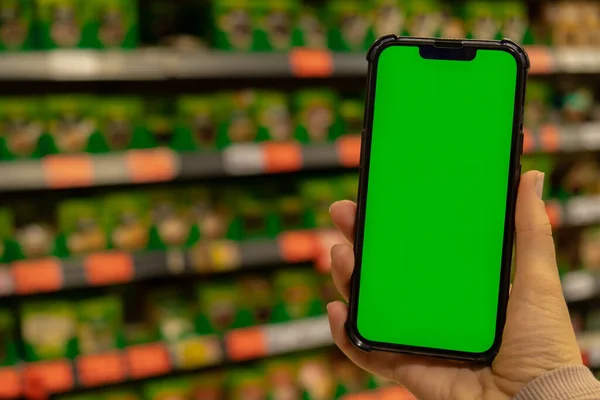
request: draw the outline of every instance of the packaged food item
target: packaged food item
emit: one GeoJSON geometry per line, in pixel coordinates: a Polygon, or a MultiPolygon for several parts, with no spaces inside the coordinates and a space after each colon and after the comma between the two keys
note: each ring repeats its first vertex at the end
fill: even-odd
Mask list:
{"type": "Polygon", "coordinates": [[[446,3],[441,3],[441,9],[442,19],[440,37],[447,38],[456,38],[461,39],[467,37],[465,26],[465,21],[461,18],[460,14],[457,9],[457,5],[453,3],[448,4],[446,3]]]}
{"type": "Polygon", "coordinates": [[[11,160],[21,158],[38,158],[43,155],[42,140],[44,136],[44,124],[42,118],[42,109],[40,101],[36,98],[22,97],[11,97],[7,98],[0,98],[0,156],[2,160],[11,160]]]}
{"type": "Polygon", "coordinates": [[[493,2],[489,1],[475,0],[467,2],[464,6],[464,17],[466,22],[468,38],[487,40],[497,40],[502,38],[503,19],[499,12],[503,9],[493,2]]]}
{"type": "Polygon", "coordinates": [[[588,227],[582,230],[579,245],[579,256],[582,268],[589,270],[600,270],[600,226],[591,226],[593,227],[588,227]]]}
{"type": "Polygon", "coordinates": [[[194,400],[225,400],[226,398],[224,383],[224,374],[221,372],[214,372],[210,373],[204,373],[196,377],[192,377],[192,393],[191,398],[194,400]]]}
{"type": "Polygon", "coordinates": [[[371,44],[370,37],[370,31],[372,22],[369,14],[368,3],[358,0],[332,0],[327,3],[327,24],[329,28],[328,34],[329,40],[329,48],[338,51],[352,51],[363,52],[369,48],[371,44]]]}
{"type": "Polygon", "coordinates": [[[43,49],[70,48],[84,47],[85,43],[83,32],[84,27],[90,23],[89,16],[85,11],[85,0],[37,0],[38,32],[39,43],[43,49]]]}
{"type": "Polygon", "coordinates": [[[302,197],[296,194],[287,193],[283,193],[275,199],[275,214],[278,219],[278,231],[285,231],[302,229],[308,227],[307,214],[305,204],[302,197]]]}
{"type": "Polygon", "coordinates": [[[257,140],[258,132],[258,122],[256,116],[256,92],[249,90],[245,90],[235,92],[222,94],[218,99],[223,103],[222,108],[225,113],[225,118],[223,122],[220,126],[217,142],[218,148],[224,148],[231,144],[253,142],[257,140]]]}
{"type": "Polygon", "coordinates": [[[233,370],[228,377],[228,385],[229,399],[234,400],[267,400],[267,388],[266,381],[262,372],[256,368],[243,369],[233,370]]]}
{"type": "Polygon", "coordinates": [[[411,0],[406,4],[407,12],[407,32],[409,36],[424,37],[433,37],[440,36],[440,32],[442,28],[443,16],[441,6],[439,2],[435,0],[411,0]]]}
{"type": "Polygon", "coordinates": [[[247,51],[256,50],[257,46],[257,6],[256,1],[244,0],[214,0],[212,6],[212,10],[214,25],[214,46],[219,49],[224,50],[247,51]]]}
{"type": "Polygon", "coordinates": [[[37,361],[61,358],[74,358],[77,354],[77,340],[76,336],[77,314],[75,307],[67,301],[27,301],[21,307],[21,332],[24,344],[25,356],[27,361],[37,361]]]}
{"type": "Polygon", "coordinates": [[[339,114],[342,124],[343,134],[360,134],[363,129],[364,101],[357,98],[345,98],[340,101],[339,106],[339,114]]]}
{"type": "Polygon", "coordinates": [[[590,155],[578,157],[569,161],[563,171],[556,197],[563,199],[573,196],[592,195],[600,193],[600,164],[596,157],[590,155]]]}
{"type": "Polygon", "coordinates": [[[175,377],[171,378],[167,378],[155,380],[145,383],[142,388],[143,396],[145,400],[189,400],[191,392],[191,382],[189,378],[185,377],[175,377]]]}
{"type": "Polygon", "coordinates": [[[159,338],[155,328],[150,324],[146,322],[138,322],[134,323],[127,323],[124,328],[124,334],[125,344],[128,346],[132,346],[151,343],[155,341],[159,340],[159,338]]]}
{"type": "Polygon", "coordinates": [[[234,282],[219,282],[217,283],[205,284],[197,288],[197,295],[199,306],[199,313],[196,318],[197,326],[197,331],[202,334],[220,333],[240,326],[240,312],[242,308],[238,288],[234,282]]]}
{"type": "Polygon", "coordinates": [[[270,1],[252,2],[256,4],[256,45],[258,50],[269,51],[284,51],[289,50],[292,46],[294,35],[298,33],[296,31],[299,9],[300,5],[298,0],[268,0],[270,1]]]}
{"type": "Polygon", "coordinates": [[[52,256],[59,256],[56,240],[56,229],[53,223],[43,217],[47,218],[51,217],[46,213],[44,216],[37,214],[41,211],[35,208],[32,203],[22,203],[14,205],[15,215],[15,245],[13,258],[18,260],[42,258],[52,256]]]}
{"type": "Polygon", "coordinates": [[[110,235],[110,242],[112,247],[119,250],[132,251],[142,250],[147,248],[149,243],[149,224],[148,199],[141,194],[114,194],[106,197],[103,201],[103,217],[106,228],[110,235]]]}
{"type": "Polygon", "coordinates": [[[519,0],[499,1],[497,7],[501,15],[502,23],[499,36],[503,38],[508,38],[522,44],[530,44],[534,43],[534,40],[528,17],[527,6],[525,2],[519,0]]]}
{"type": "Polygon", "coordinates": [[[80,95],[54,95],[46,98],[45,105],[45,109],[47,116],[48,129],[50,136],[50,141],[47,152],[52,153],[72,153],[99,150],[90,144],[92,136],[97,136],[97,121],[93,114],[93,109],[95,102],[94,98],[90,96],[80,95]]]}
{"type": "Polygon", "coordinates": [[[242,278],[239,282],[239,292],[248,310],[249,319],[244,321],[242,325],[248,325],[265,324],[270,322],[274,303],[274,296],[272,284],[268,278],[260,276],[248,276],[242,278]]]}
{"type": "Polygon", "coordinates": [[[154,291],[150,296],[148,305],[149,309],[150,319],[156,327],[159,333],[160,339],[172,342],[189,336],[194,334],[194,317],[191,306],[187,299],[179,292],[175,290],[164,289],[159,291],[154,291]]]}
{"type": "Polygon", "coordinates": [[[368,372],[360,368],[339,351],[333,351],[330,357],[330,361],[334,377],[337,382],[337,386],[335,398],[342,398],[345,394],[363,392],[374,388],[375,384],[368,372]]]}
{"type": "Polygon", "coordinates": [[[279,359],[268,361],[264,364],[264,368],[267,380],[268,390],[268,400],[303,400],[303,395],[302,391],[297,383],[298,375],[298,367],[296,361],[290,358],[279,359]]]}
{"type": "Polygon", "coordinates": [[[106,97],[98,99],[98,104],[97,109],[99,130],[103,140],[102,144],[107,150],[114,151],[119,151],[129,149],[151,147],[152,142],[146,131],[142,128],[143,110],[143,103],[140,98],[130,97],[106,97]]]}
{"type": "Polygon", "coordinates": [[[323,227],[332,226],[331,218],[329,214],[329,208],[334,201],[339,200],[337,191],[334,185],[325,179],[321,178],[314,178],[302,182],[301,187],[301,193],[302,197],[306,202],[308,210],[307,213],[308,221],[308,225],[312,227],[323,227]]]}
{"type": "Polygon", "coordinates": [[[563,98],[562,117],[566,122],[575,124],[584,122],[590,120],[594,104],[594,96],[591,90],[586,87],[580,87],[565,94],[563,98]]]}
{"type": "Polygon", "coordinates": [[[293,104],[297,118],[297,122],[295,135],[298,140],[304,143],[316,143],[334,140],[339,134],[340,128],[336,111],[338,110],[338,99],[336,95],[333,91],[325,89],[307,89],[295,93],[293,100],[293,104]]]}
{"type": "Polygon", "coordinates": [[[304,318],[321,315],[324,309],[324,306],[320,297],[318,278],[316,274],[310,270],[296,269],[289,269],[276,272],[274,278],[274,285],[277,302],[273,312],[273,320],[277,322],[304,318]]]}
{"type": "Polygon", "coordinates": [[[359,179],[357,174],[346,174],[340,178],[340,199],[356,201],[358,193],[358,183],[359,179]]]}
{"type": "Polygon", "coordinates": [[[185,96],[178,99],[177,104],[178,126],[175,133],[174,144],[175,149],[182,151],[186,151],[202,149],[214,149],[217,144],[217,139],[218,125],[220,121],[217,109],[220,109],[222,116],[224,106],[223,99],[219,96],[185,96]]]}
{"type": "Polygon", "coordinates": [[[305,48],[316,49],[327,49],[328,45],[328,34],[324,16],[324,9],[321,7],[303,4],[300,11],[298,19],[298,26],[297,45],[305,48]]]}
{"type": "Polygon", "coordinates": [[[372,26],[373,35],[372,40],[379,38],[386,35],[393,34],[401,36],[406,34],[406,25],[407,19],[406,0],[374,0],[374,18],[372,26]]]}
{"type": "Polygon", "coordinates": [[[138,7],[137,0],[95,0],[84,2],[85,11],[90,19],[84,30],[84,36],[88,45],[95,48],[120,48],[129,49],[137,47],[138,37],[138,7]]]}
{"type": "Polygon", "coordinates": [[[92,354],[116,349],[123,346],[123,320],[121,299],[113,295],[85,299],[78,302],[77,306],[78,316],[78,326],[77,331],[79,350],[79,354],[92,354]]]}
{"type": "Polygon", "coordinates": [[[186,245],[189,239],[191,226],[190,221],[190,210],[181,192],[167,191],[153,191],[149,195],[151,206],[152,226],[150,240],[150,247],[159,249],[172,248],[180,248],[186,245]]]}
{"type": "Polygon", "coordinates": [[[294,128],[287,96],[283,92],[265,91],[257,93],[257,118],[259,127],[258,136],[259,140],[286,141],[293,139],[294,128]]]}
{"type": "Polygon", "coordinates": [[[0,366],[8,366],[15,365],[19,360],[17,345],[17,341],[15,329],[16,329],[14,316],[9,308],[0,308],[0,366]]]}
{"type": "Polygon", "coordinates": [[[0,51],[30,50],[33,46],[34,36],[34,17],[35,13],[33,0],[4,0],[0,5],[0,51]]]}
{"type": "Polygon", "coordinates": [[[152,147],[168,147],[175,148],[174,144],[176,125],[176,103],[167,98],[153,98],[146,100],[144,113],[145,129],[150,136],[152,141],[152,147]]]}
{"type": "Polygon", "coordinates": [[[298,381],[301,387],[306,393],[305,399],[314,400],[327,400],[335,398],[336,386],[335,380],[331,371],[331,367],[326,357],[319,355],[313,355],[305,357],[300,360],[298,368],[298,381]]]}
{"type": "Polygon", "coordinates": [[[206,241],[237,237],[233,223],[234,213],[229,199],[232,199],[232,193],[225,191],[226,193],[220,196],[215,193],[203,188],[194,188],[189,191],[189,203],[191,204],[190,217],[192,225],[192,231],[189,244],[194,244],[200,239],[206,241]]]}
{"type": "Polygon", "coordinates": [[[61,203],[58,208],[59,230],[60,234],[59,238],[59,242],[63,244],[69,254],[79,255],[107,249],[108,245],[107,234],[103,225],[101,215],[99,204],[95,201],[91,200],[69,200],[61,203]]]}
{"type": "Polygon", "coordinates": [[[549,121],[551,117],[551,111],[552,89],[548,84],[534,80],[530,80],[527,84],[527,89],[525,99],[524,126],[533,131],[549,121]]]}
{"type": "Polygon", "coordinates": [[[240,224],[240,229],[241,239],[246,239],[260,237],[271,237],[277,234],[277,219],[273,212],[273,202],[263,194],[259,192],[259,188],[250,188],[240,192],[236,197],[236,208],[240,224]]]}

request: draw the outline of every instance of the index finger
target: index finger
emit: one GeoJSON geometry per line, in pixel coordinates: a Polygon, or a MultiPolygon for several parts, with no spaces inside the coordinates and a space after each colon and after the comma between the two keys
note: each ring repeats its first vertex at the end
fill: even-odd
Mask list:
{"type": "Polygon", "coordinates": [[[341,231],[344,236],[350,243],[354,242],[355,223],[356,213],[356,205],[354,202],[347,200],[341,200],[343,201],[338,201],[332,204],[329,211],[334,225],[341,231]]]}

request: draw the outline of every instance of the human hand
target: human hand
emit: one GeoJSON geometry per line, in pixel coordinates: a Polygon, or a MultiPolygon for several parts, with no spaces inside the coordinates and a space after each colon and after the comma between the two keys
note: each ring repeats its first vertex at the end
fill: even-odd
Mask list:
{"type": "MultiPolygon", "coordinates": [[[[564,366],[582,364],[581,354],[570,321],[568,310],[563,296],[555,258],[555,252],[550,223],[541,197],[544,175],[537,171],[529,171],[522,176],[519,187],[516,211],[516,269],[508,303],[507,316],[500,351],[490,366],[482,366],[419,356],[381,352],[363,352],[354,347],[346,336],[344,325],[347,318],[347,305],[340,301],[330,303],[327,308],[332,335],[339,348],[355,363],[363,369],[404,386],[421,400],[472,399],[510,399],[525,385],[545,373],[564,366]]],[[[331,248],[333,281],[344,298],[348,300],[350,279],[354,266],[354,256],[352,246],[348,244],[337,244],[331,248]]],[[[353,241],[354,236],[356,205],[349,200],[333,203],[330,211],[333,222],[349,241],[353,241]]]]}

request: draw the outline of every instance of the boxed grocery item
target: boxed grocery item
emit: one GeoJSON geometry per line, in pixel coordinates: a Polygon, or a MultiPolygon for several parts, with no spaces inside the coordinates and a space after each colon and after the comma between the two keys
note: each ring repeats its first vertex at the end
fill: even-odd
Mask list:
{"type": "Polygon", "coordinates": [[[329,208],[333,202],[340,200],[338,190],[328,179],[318,178],[303,181],[301,187],[302,198],[306,201],[308,225],[312,227],[323,227],[332,226],[331,219],[329,213],[329,208]]]}
{"type": "Polygon", "coordinates": [[[590,36],[589,31],[585,26],[585,22],[588,18],[586,15],[587,11],[583,3],[579,1],[556,1],[552,2],[544,2],[543,9],[544,20],[549,30],[549,38],[552,46],[559,47],[576,47],[589,45],[590,36]]]}
{"type": "Polygon", "coordinates": [[[156,191],[149,193],[151,209],[152,225],[150,237],[150,246],[157,249],[174,248],[180,248],[184,246],[188,243],[190,235],[191,223],[190,219],[191,213],[185,198],[181,192],[170,191],[156,191]]]}
{"type": "Polygon", "coordinates": [[[324,306],[320,297],[318,277],[313,271],[300,269],[288,269],[290,270],[278,271],[274,277],[274,286],[276,294],[277,302],[273,312],[273,320],[279,322],[321,315],[324,309],[324,306]]]}
{"type": "Polygon", "coordinates": [[[54,95],[46,98],[45,109],[50,137],[47,152],[52,153],[73,153],[87,151],[93,152],[102,150],[98,148],[97,139],[92,146],[92,137],[97,138],[97,122],[93,112],[96,103],[94,98],[90,96],[80,95],[54,95]]]}
{"type": "Polygon", "coordinates": [[[197,295],[199,306],[199,313],[196,319],[197,327],[197,331],[203,334],[220,333],[240,326],[240,313],[242,310],[239,291],[235,283],[231,282],[218,282],[216,283],[204,284],[197,289],[197,295]]]}
{"type": "Polygon", "coordinates": [[[145,400],[186,400],[190,398],[191,388],[191,383],[189,378],[185,377],[174,377],[172,378],[165,378],[152,381],[145,383],[142,388],[143,396],[145,400]]]}
{"type": "Polygon", "coordinates": [[[85,7],[86,1],[82,0],[37,0],[38,33],[39,43],[43,49],[70,48],[85,47],[87,41],[83,35],[83,31],[90,23],[90,15],[86,12],[85,7]]]}
{"type": "Polygon", "coordinates": [[[407,12],[405,0],[375,0],[373,4],[374,8],[373,12],[374,16],[372,27],[373,34],[372,39],[374,40],[383,36],[391,34],[400,35],[405,35],[406,33],[407,12]]]}
{"type": "Polygon", "coordinates": [[[259,128],[258,133],[259,140],[286,141],[293,139],[294,127],[287,95],[281,92],[267,91],[262,91],[257,94],[257,100],[256,111],[259,128]]]}
{"type": "Polygon", "coordinates": [[[254,0],[256,4],[256,46],[258,50],[269,51],[283,51],[288,50],[292,47],[293,39],[297,33],[296,29],[300,5],[298,0],[271,0],[258,2],[254,0]]]}
{"type": "Polygon", "coordinates": [[[199,240],[209,241],[219,239],[238,237],[233,221],[234,213],[232,202],[233,197],[231,193],[227,191],[219,196],[217,194],[206,189],[198,188],[194,188],[189,191],[189,203],[191,204],[190,217],[192,228],[189,244],[193,244],[199,240]]]}
{"type": "Polygon", "coordinates": [[[360,134],[363,129],[364,105],[364,101],[356,98],[341,99],[339,105],[339,116],[342,124],[343,134],[360,134]]]}
{"type": "Polygon", "coordinates": [[[201,149],[215,149],[217,142],[217,137],[218,125],[220,120],[218,116],[219,108],[222,116],[224,104],[221,96],[184,96],[178,99],[177,104],[177,114],[179,120],[173,144],[174,148],[181,151],[187,151],[201,149]]]}
{"type": "Polygon", "coordinates": [[[249,368],[234,370],[229,373],[227,379],[227,386],[230,400],[267,400],[267,387],[265,378],[262,372],[256,368],[249,368]]]}
{"type": "Polygon", "coordinates": [[[255,276],[243,277],[238,283],[240,295],[247,307],[250,319],[243,321],[244,325],[265,324],[270,322],[274,303],[273,294],[273,288],[271,282],[267,277],[255,276]]]}
{"type": "Polygon", "coordinates": [[[212,15],[214,26],[213,39],[215,48],[225,50],[248,51],[257,49],[257,6],[256,1],[244,0],[214,0],[212,6],[212,15]]]}
{"type": "Polygon", "coordinates": [[[103,139],[102,145],[108,150],[115,151],[138,148],[147,148],[152,146],[152,140],[142,126],[143,112],[143,103],[140,98],[130,97],[106,97],[104,98],[99,98],[97,106],[98,127],[103,139]]]}
{"type": "Polygon", "coordinates": [[[33,0],[4,0],[0,5],[0,51],[30,50],[34,44],[34,18],[35,12],[33,0]]]}
{"type": "Polygon", "coordinates": [[[325,24],[324,12],[323,8],[305,4],[303,4],[298,17],[298,32],[295,44],[304,48],[317,49],[327,49],[328,45],[328,30],[325,24]]]}
{"type": "Polygon", "coordinates": [[[499,5],[491,1],[474,0],[467,2],[464,6],[464,18],[466,22],[467,32],[467,38],[487,40],[496,40],[502,38],[503,17],[501,13],[502,9],[499,5]]]}
{"type": "Polygon", "coordinates": [[[77,354],[77,340],[76,336],[77,318],[77,312],[74,306],[66,301],[56,300],[52,301],[27,301],[21,307],[21,330],[24,346],[26,361],[37,361],[61,358],[74,358],[77,354]]]}
{"type": "Polygon", "coordinates": [[[31,204],[21,204],[16,206],[15,221],[15,247],[13,257],[15,259],[34,259],[60,255],[56,243],[56,228],[48,221],[40,218],[40,216],[36,215],[36,211],[31,204]]]}
{"type": "Polygon", "coordinates": [[[101,215],[100,206],[96,201],[90,200],[69,200],[60,204],[58,208],[59,230],[60,234],[59,241],[65,248],[67,253],[77,255],[100,251],[107,249],[108,245],[107,234],[103,225],[101,215]]]}
{"type": "Polygon", "coordinates": [[[327,5],[327,24],[329,28],[328,34],[329,40],[329,48],[338,51],[352,51],[363,52],[371,46],[370,31],[372,24],[369,12],[369,3],[358,0],[330,0],[327,5]]]}
{"type": "Polygon", "coordinates": [[[148,307],[151,320],[156,327],[159,333],[160,339],[172,342],[189,336],[194,334],[194,317],[191,306],[186,297],[176,290],[166,290],[154,291],[149,298],[148,307]]]}
{"type": "Polygon", "coordinates": [[[519,0],[499,1],[497,7],[498,7],[502,23],[499,36],[503,38],[507,38],[522,44],[532,44],[534,40],[528,17],[527,6],[525,2],[519,0]]]}
{"type": "Polygon", "coordinates": [[[84,29],[84,35],[89,46],[96,48],[122,48],[127,49],[136,48],[138,41],[138,31],[139,27],[138,14],[138,7],[137,0],[94,0],[84,2],[85,12],[89,17],[89,22],[84,29]]]}
{"type": "Polygon", "coordinates": [[[219,96],[217,104],[221,103],[225,118],[223,122],[220,126],[217,142],[219,148],[223,148],[231,144],[253,142],[257,140],[258,130],[258,123],[256,115],[256,101],[257,97],[255,92],[251,90],[244,90],[230,93],[225,93],[219,96]]]}
{"type": "Polygon", "coordinates": [[[10,309],[6,308],[0,308],[0,366],[6,366],[15,365],[19,360],[17,346],[17,339],[15,333],[15,329],[16,329],[14,316],[10,309]]]}
{"type": "Polygon", "coordinates": [[[443,19],[443,15],[440,3],[436,0],[409,0],[406,5],[407,13],[407,34],[411,36],[422,37],[433,37],[440,36],[443,19]]]}
{"type": "Polygon", "coordinates": [[[191,379],[192,391],[192,398],[196,400],[225,400],[226,398],[224,384],[224,374],[220,372],[213,372],[209,373],[203,373],[200,375],[191,379]]]}
{"type": "Polygon", "coordinates": [[[298,381],[302,389],[305,393],[305,397],[311,400],[334,399],[336,391],[336,382],[331,370],[331,366],[326,356],[318,354],[302,357],[298,366],[298,381]]]}
{"type": "Polygon", "coordinates": [[[335,139],[340,133],[340,128],[337,115],[338,105],[338,98],[334,91],[326,89],[315,89],[313,90],[303,90],[294,94],[293,101],[294,110],[297,118],[295,135],[298,140],[304,143],[315,143],[324,142],[335,139]]]}
{"type": "Polygon", "coordinates": [[[103,217],[106,228],[110,235],[110,242],[112,247],[119,250],[132,251],[147,249],[149,242],[149,220],[148,199],[141,194],[118,194],[107,196],[103,201],[103,217]]]}
{"type": "Polygon", "coordinates": [[[42,142],[44,135],[44,124],[42,118],[42,108],[39,99],[24,97],[11,97],[9,98],[0,98],[0,156],[2,160],[11,160],[21,158],[38,158],[43,155],[42,142]]]}
{"type": "Polygon", "coordinates": [[[123,346],[123,315],[121,299],[113,295],[99,297],[86,299],[79,301],[77,305],[78,317],[78,324],[77,333],[79,349],[79,354],[92,354],[116,349],[123,346]]]}

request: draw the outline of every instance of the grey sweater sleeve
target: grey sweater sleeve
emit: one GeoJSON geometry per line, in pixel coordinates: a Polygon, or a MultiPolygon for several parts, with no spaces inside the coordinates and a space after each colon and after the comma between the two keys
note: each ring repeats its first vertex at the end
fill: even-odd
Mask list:
{"type": "Polygon", "coordinates": [[[600,400],[600,383],[594,376],[587,367],[580,365],[574,365],[561,368],[547,373],[535,379],[522,388],[513,400],[600,400]]]}

